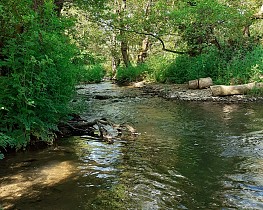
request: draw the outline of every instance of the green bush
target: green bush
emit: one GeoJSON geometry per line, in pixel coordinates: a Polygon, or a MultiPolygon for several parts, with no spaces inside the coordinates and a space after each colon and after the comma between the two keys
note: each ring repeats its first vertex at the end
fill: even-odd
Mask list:
{"type": "Polygon", "coordinates": [[[212,50],[205,53],[199,55],[195,57],[192,57],[188,55],[181,55],[177,57],[176,58],[172,63],[165,68],[164,72],[165,82],[178,83],[182,83],[199,78],[204,77],[211,77],[213,78],[217,76],[218,72],[218,70],[222,64],[222,60],[220,60],[219,56],[219,52],[216,50],[212,50]]]}
{"type": "MultiPolygon", "coordinates": [[[[49,143],[53,141],[58,122],[63,118],[67,116],[70,111],[69,103],[74,93],[74,89],[76,82],[76,66],[72,64],[72,59],[77,53],[75,46],[71,45],[69,40],[64,34],[65,29],[72,24],[62,18],[58,18],[54,12],[53,3],[47,1],[43,7],[43,13],[39,14],[33,11],[28,7],[28,16],[22,17],[26,20],[24,32],[17,35],[6,42],[2,53],[5,59],[0,61],[0,69],[5,69],[6,75],[0,77],[0,148],[13,147],[19,149],[24,147],[32,140],[36,141],[41,140],[49,143]]],[[[4,16],[10,14],[0,14],[4,16]]]]}
{"type": "Polygon", "coordinates": [[[104,77],[106,73],[106,72],[102,65],[98,64],[94,65],[90,65],[81,67],[79,72],[78,73],[78,80],[79,82],[88,83],[94,83],[101,82],[104,77]]]}
{"type": "Polygon", "coordinates": [[[119,67],[117,70],[116,79],[118,83],[127,83],[135,81],[142,80],[145,76],[147,73],[148,69],[147,65],[143,64],[138,64],[140,65],[134,66],[130,65],[129,67],[119,67]]]}
{"type": "Polygon", "coordinates": [[[257,97],[263,97],[263,89],[262,88],[258,88],[256,87],[248,91],[248,95],[254,96],[257,97]]]}
{"type": "Polygon", "coordinates": [[[164,82],[178,83],[182,83],[186,81],[189,77],[188,72],[191,71],[191,62],[188,56],[178,56],[173,63],[166,67],[164,74],[165,78],[164,82]]]}
{"type": "Polygon", "coordinates": [[[209,51],[205,51],[201,54],[195,57],[193,57],[186,55],[181,55],[176,57],[173,62],[168,65],[163,65],[163,68],[159,68],[154,72],[155,76],[155,80],[160,82],[181,83],[185,83],[185,82],[203,77],[211,77],[216,84],[244,83],[252,81],[260,81],[262,76],[263,70],[263,47],[259,46],[251,50],[242,50],[238,49],[234,51],[228,52],[227,50],[221,51],[210,49],[209,51]]]}
{"type": "Polygon", "coordinates": [[[250,82],[253,81],[260,81],[260,76],[262,76],[263,70],[263,48],[262,46],[258,46],[251,51],[237,53],[233,58],[227,67],[228,74],[226,80],[230,81],[233,77],[239,80],[244,83],[250,82]]]}
{"type": "Polygon", "coordinates": [[[146,77],[147,80],[152,81],[160,82],[164,82],[166,78],[165,77],[165,71],[167,66],[171,63],[171,59],[166,58],[162,56],[152,56],[147,59],[146,64],[148,69],[146,77]]]}

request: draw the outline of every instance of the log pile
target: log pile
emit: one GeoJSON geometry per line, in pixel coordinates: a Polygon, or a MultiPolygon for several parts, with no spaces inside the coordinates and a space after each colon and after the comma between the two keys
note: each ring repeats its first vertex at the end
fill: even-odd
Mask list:
{"type": "Polygon", "coordinates": [[[212,79],[209,77],[205,77],[207,78],[201,78],[194,80],[189,81],[188,84],[188,88],[191,89],[201,89],[208,88],[213,85],[212,79]]]}

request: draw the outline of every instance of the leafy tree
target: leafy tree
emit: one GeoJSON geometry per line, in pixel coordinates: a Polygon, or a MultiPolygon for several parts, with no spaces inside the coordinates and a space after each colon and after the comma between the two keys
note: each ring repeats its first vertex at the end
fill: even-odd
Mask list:
{"type": "MultiPolygon", "coordinates": [[[[122,17],[125,27],[119,24],[116,17],[113,15],[110,20],[104,21],[111,27],[125,32],[126,39],[129,40],[130,49],[133,46],[138,49],[139,44],[131,41],[135,35],[140,36],[142,40],[144,36],[148,36],[149,40],[152,44],[151,50],[155,49],[159,46],[164,51],[193,57],[200,56],[200,58],[210,57],[201,54],[208,54],[212,52],[211,56],[215,55],[214,48],[218,51],[218,55],[222,61],[218,68],[226,68],[225,64],[235,59],[239,59],[246,56],[247,52],[252,50],[259,44],[262,39],[260,27],[255,24],[258,18],[262,18],[260,13],[255,16],[255,12],[260,8],[260,1],[248,1],[244,2],[236,1],[219,1],[203,0],[194,2],[181,0],[181,1],[130,1],[127,1],[126,14],[122,17]],[[146,7],[142,5],[150,5],[150,7],[146,7]],[[127,32],[133,35],[127,36],[127,32]]],[[[211,75],[217,76],[219,70],[212,72],[209,69],[206,74],[201,73],[208,76],[211,75]]],[[[203,66],[210,66],[212,65],[204,63],[210,60],[205,59],[199,63],[203,66]]],[[[198,72],[194,75],[199,75],[198,72]]]]}
{"type": "Polygon", "coordinates": [[[34,5],[30,0],[16,1],[4,0],[0,7],[2,11],[0,14],[0,20],[3,25],[0,34],[2,44],[0,66],[1,73],[0,80],[0,147],[6,147],[10,146],[18,149],[25,147],[29,142],[40,141],[52,142],[54,138],[54,133],[57,129],[58,122],[70,112],[69,103],[74,93],[76,66],[72,63],[72,59],[77,55],[78,51],[76,47],[70,43],[69,39],[65,34],[66,29],[72,27],[72,21],[66,19],[58,16],[55,5],[52,0],[40,1],[35,1],[34,5]]]}

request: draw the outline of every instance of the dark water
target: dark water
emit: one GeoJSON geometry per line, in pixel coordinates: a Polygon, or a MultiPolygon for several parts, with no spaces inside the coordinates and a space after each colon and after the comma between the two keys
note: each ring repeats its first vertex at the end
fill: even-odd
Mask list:
{"type": "MultiPolygon", "coordinates": [[[[1,164],[0,174],[1,180],[0,186],[7,192],[2,193],[2,205],[11,206],[15,209],[143,209],[147,210],[166,209],[263,209],[263,115],[262,104],[222,104],[167,101],[156,97],[152,98],[139,96],[114,98],[115,96],[122,96],[126,94],[127,88],[118,88],[113,91],[111,85],[104,84],[99,86],[91,86],[92,94],[106,94],[114,97],[106,100],[95,100],[88,96],[86,118],[95,118],[106,117],[117,123],[122,122],[127,122],[134,125],[141,134],[136,140],[125,140],[117,141],[113,144],[107,144],[93,140],[77,137],[63,140],[58,146],[39,151],[22,153],[8,157],[1,164]],[[16,191],[12,184],[18,185],[21,189],[16,191]],[[29,183],[23,189],[23,183],[29,183]],[[13,196],[8,192],[13,190],[13,196]]],[[[87,94],[86,89],[81,89],[80,93],[87,94]]]]}

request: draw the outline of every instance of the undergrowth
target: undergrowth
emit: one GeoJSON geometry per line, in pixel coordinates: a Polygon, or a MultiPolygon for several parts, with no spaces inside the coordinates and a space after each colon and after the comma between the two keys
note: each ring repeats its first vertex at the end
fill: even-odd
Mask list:
{"type": "MultiPolygon", "coordinates": [[[[0,150],[4,150],[8,148],[20,149],[26,147],[32,140],[37,141],[44,141],[51,144],[55,137],[54,133],[57,129],[58,122],[67,117],[71,110],[69,103],[74,93],[76,81],[77,70],[76,66],[72,62],[72,58],[79,53],[74,45],[70,44],[70,40],[64,34],[65,29],[72,26],[71,22],[60,17],[55,14],[52,1],[46,1],[43,7],[43,12],[37,13],[31,9],[31,4],[25,5],[27,14],[21,14],[23,19],[24,29],[23,33],[14,34],[12,38],[7,38],[2,52],[4,59],[0,60],[0,69],[2,74],[0,78],[0,150]]],[[[0,18],[8,19],[9,12],[4,12],[0,14],[0,18]]],[[[11,23],[11,27],[16,25],[11,23]]]]}
{"type": "Polygon", "coordinates": [[[127,83],[141,80],[147,75],[148,69],[147,65],[143,64],[140,64],[136,66],[131,65],[128,67],[119,67],[117,70],[116,78],[117,82],[122,84],[123,83],[127,83]]]}
{"type": "Polygon", "coordinates": [[[161,56],[154,56],[146,61],[146,63],[135,66],[130,65],[129,67],[119,67],[117,70],[117,74],[116,78],[118,83],[127,83],[141,80],[143,79],[154,82],[169,83],[175,83],[179,84],[189,82],[187,81],[205,77],[211,77],[215,84],[221,84],[232,85],[250,82],[259,82],[262,80],[263,68],[263,48],[261,45],[250,50],[238,50],[232,51],[228,49],[220,51],[212,48],[195,57],[187,55],[181,55],[168,59],[161,56]]]}
{"type": "Polygon", "coordinates": [[[106,72],[102,65],[100,64],[96,64],[92,65],[86,65],[81,67],[80,70],[77,75],[78,81],[82,83],[96,83],[101,82],[104,77],[106,73],[106,72]]]}
{"type": "Polygon", "coordinates": [[[259,46],[251,50],[245,51],[239,50],[232,52],[230,57],[225,55],[227,53],[216,50],[211,50],[194,57],[187,55],[180,55],[176,57],[173,61],[168,64],[160,60],[162,64],[151,66],[151,78],[158,82],[175,83],[184,83],[188,81],[204,77],[211,77],[216,84],[237,84],[255,81],[261,81],[263,70],[263,47],[259,46]]]}

